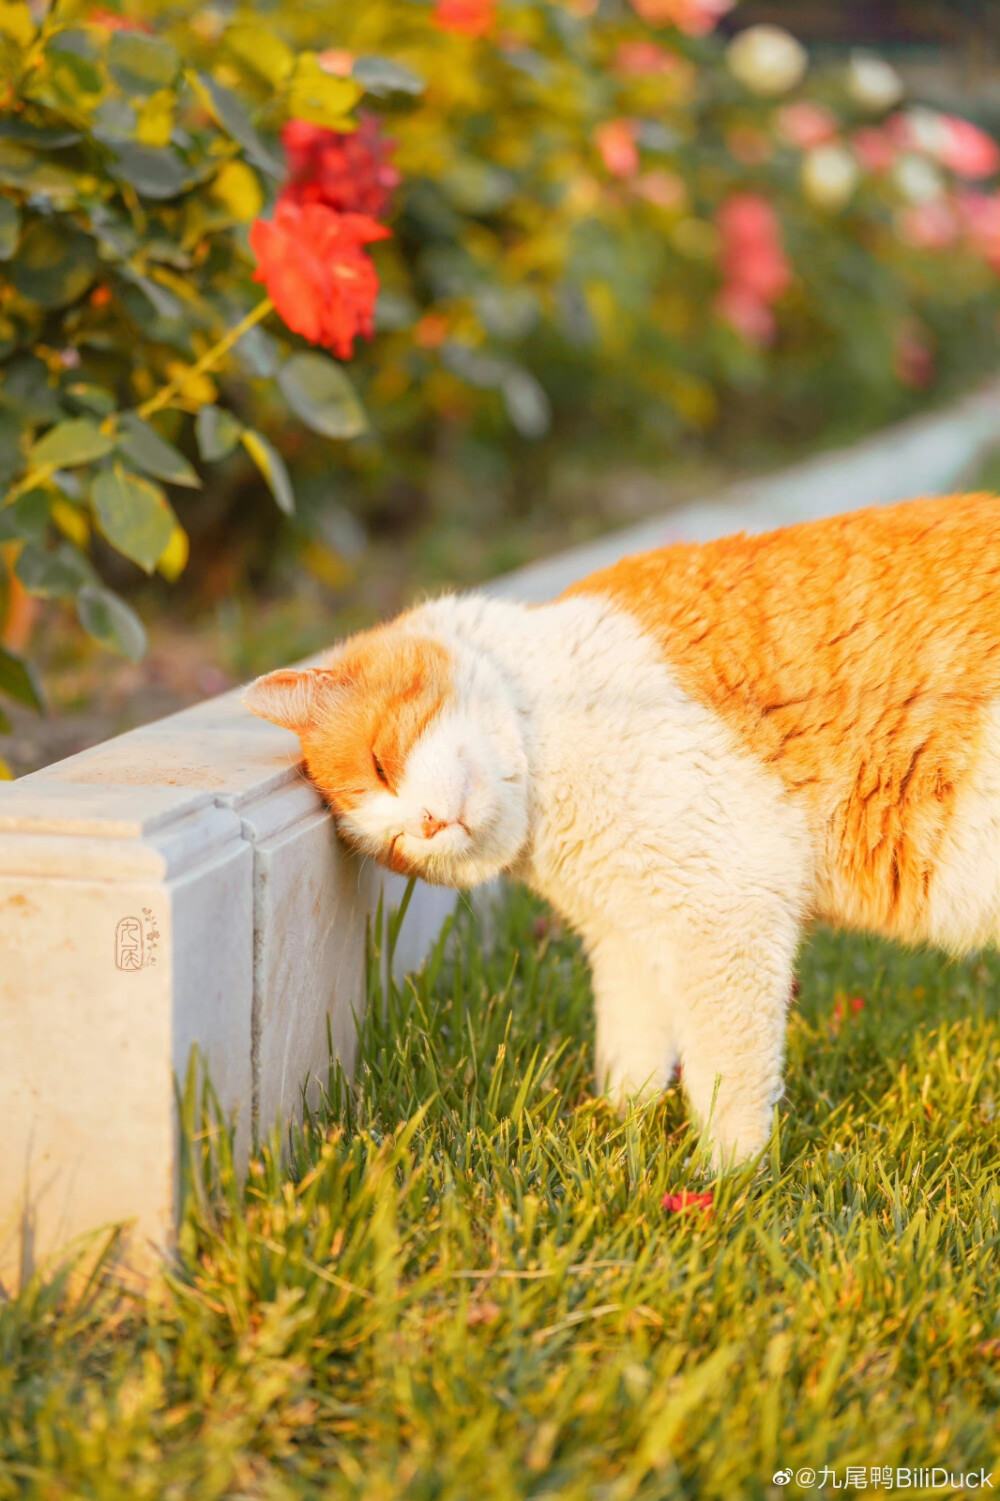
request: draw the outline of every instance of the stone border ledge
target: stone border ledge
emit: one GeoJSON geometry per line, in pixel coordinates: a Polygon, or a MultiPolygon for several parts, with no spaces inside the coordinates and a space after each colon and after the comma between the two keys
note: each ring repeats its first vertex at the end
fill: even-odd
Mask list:
{"type": "MultiPolygon", "coordinates": [[[[343,851],[319,795],[302,778],[296,737],[245,712],[236,691],[119,737],[0,788],[0,1092],[4,1126],[0,1170],[0,1282],[9,1286],[83,1232],[123,1220],[133,1222],[137,1249],[169,1245],[177,1205],[178,1147],[173,1075],[184,1075],[192,1046],[199,1048],[224,1108],[237,1116],[237,1151],[245,1158],[252,1139],[301,1110],[302,1092],[328,1071],[328,1033],[346,1070],[355,1062],[354,1010],[363,1002],[365,931],[380,897],[398,903],[404,884],[343,851]]],[[[704,540],[736,530],[756,530],[958,486],[1000,436],[1000,384],[995,383],[944,411],[885,431],[856,446],[743,485],[495,582],[493,591],[533,602],[551,597],[577,578],[628,553],[678,540],[704,540]]],[[[418,885],[401,934],[395,962],[402,972],[418,966],[455,901],[448,891],[418,885]]]]}

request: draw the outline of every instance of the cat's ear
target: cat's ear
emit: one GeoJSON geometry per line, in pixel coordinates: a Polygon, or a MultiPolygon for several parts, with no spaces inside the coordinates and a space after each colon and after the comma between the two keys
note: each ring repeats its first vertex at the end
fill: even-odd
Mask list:
{"type": "Polygon", "coordinates": [[[335,674],[323,669],[281,669],[260,677],[245,690],[241,702],[253,714],[300,734],[315,724],[323,708],[334,694],[337,680],[335,674]]]}

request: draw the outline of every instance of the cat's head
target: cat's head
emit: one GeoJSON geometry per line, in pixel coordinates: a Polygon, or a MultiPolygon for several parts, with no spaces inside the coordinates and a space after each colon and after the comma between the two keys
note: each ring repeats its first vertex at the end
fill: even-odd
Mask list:
{"type": "Polygon", "coordinates": [[[300,737],[308,773],[336,815],[339,831],[350,844],[396,871],[442,884],[467,887],[486,881],[513,863],[525,842],[528,828],[527,762],[519,716],[507,686],[490,659],[469,644],[445,644],[408,616],[350,639],[326,666],[307,670],[278,670],[258,679],[247,690],[242,701],[253,713],[290,729],[300,737]]]}

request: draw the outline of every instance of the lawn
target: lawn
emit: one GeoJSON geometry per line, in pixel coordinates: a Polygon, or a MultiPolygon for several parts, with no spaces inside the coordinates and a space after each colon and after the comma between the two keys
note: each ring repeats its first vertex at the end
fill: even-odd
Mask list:
{"type": "Polygon", "coordinates": [[[788,1092],[764,1166],[716,1185],[713,1210],[662,1208],[664,1193],[699,1188],[679,1090],[621,1124],[590,1095],[591,1022],[586,973],[575,943],[518,893],[496,913],[492,945],[468,913],[419,978],[368,1015],[357,1089],[331,1078],[328,1103],[298,1138],[285,1166],[269,1151],[253,1163],[244,1200],[227,1166],[224,1134],[203,1132],[195,1148],[178,1266],[144,1299],[96,1284],[70,1297],[57,1280],[0,1306],[0,1497],[77,1498],[510,1498],[751,1498],[803,1493],[773,1485],[774,1472],[829,1469],[867,1491],[891,1468],[1000,1471],[1000,1319],[995,1114],[1000,1092],[1000,959],[964,964],[820,931],[806,947],[790,1030],[788,1092]]]}

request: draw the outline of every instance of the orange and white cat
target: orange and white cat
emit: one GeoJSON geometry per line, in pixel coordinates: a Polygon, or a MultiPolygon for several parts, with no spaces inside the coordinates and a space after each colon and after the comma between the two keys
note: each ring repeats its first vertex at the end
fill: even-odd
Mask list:
{"type": "Polygon", "coordinates": [[[970,494],[854,513],[764,535],[673,547],[627,559],[578,583],[553,604],[531,607],[472,594],[435,600],[345,643],[322,669],[274,672],[250,686],[247,706],[300,734],[308,772],[330,804],[347,841],[393,869],[463,888],[507,871],[543,894],[582,935],[592,966],[597,1020],[596,1077],[618,1102],[662,1088],[679,1059],[692,1109],[712,1140],[717,1161],[742,1161],[765,1145],[782,1083],[785,1019],[802,925],[812,917],[958,953],[1000,940],[1000,498],[970,494]]]}

